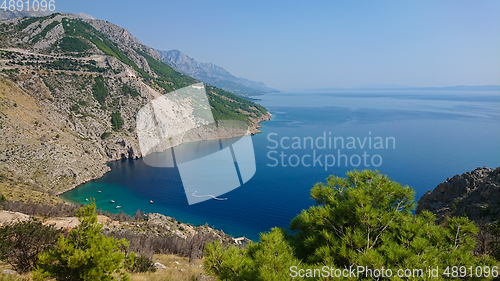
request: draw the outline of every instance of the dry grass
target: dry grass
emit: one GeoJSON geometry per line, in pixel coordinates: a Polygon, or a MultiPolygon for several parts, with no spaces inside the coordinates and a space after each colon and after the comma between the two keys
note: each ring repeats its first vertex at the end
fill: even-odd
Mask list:
{"type": "Polygon", "coordinates": [[[154,255],[154,261],[162,264],[166,266],[166,269],[159,269],[154,273],[130,273],[131,281],[162,281],[177,280],[181,281],[188,280],[215,280],[215,279],[208,277],[203,267],[203,260],[198,260],[192,263],[190,263],[188,258],[179,257],[174,255],[154,255]]]}
{"type": "Polygon", "coordinates": [[[24,184],[17,184],[7,180],[0,180],[0,194],[5,196],[6,199],[14,201],[21,201],[26,203],[30,200],[34,203],[38,203],[44,205],[53,205],[57,203],[64,203],[64,201],[58,197],[54,196],[50,196],[49,194],[37,190],[33,190],[33,188],[28,186],[24,184]]]}
{"type": "MultiPolygon", "coordinates": [[[[184,281],[201,280],[208,281],[217,280],[210,277],[208,277],[203,268],[203,260],[198,260],[192,263],[190,263],[188,258],[184,258],[173,255],[154,255],[153,259],[155,262],[159,262],[166,266],[166,269],[159,269],[153,273],[150,272],[146,273],[129,273],[130,279],[132,281],[184,281]]],[[[1,270],[8,269],[12,269],[11,266],[4,262],[0,261],[0,281],[32,281],[31,273],[27,273],[22,275],[17,275],[3,274],[1,270]]]]}
{"type": "Polygon", "coordinates": [[[27,274],[14,276],[13,275],[0,273],[0,281],[31,281],[31,274],[27,274]]]}

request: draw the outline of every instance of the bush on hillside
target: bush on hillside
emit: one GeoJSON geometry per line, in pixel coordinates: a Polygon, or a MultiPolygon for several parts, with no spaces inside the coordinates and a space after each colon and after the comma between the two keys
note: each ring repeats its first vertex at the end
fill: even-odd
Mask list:
{"type": "Polygon", "coordinates": [[[33,269],[37,263],[38,255],[46,251],[54,248],[57,240],[61,232],[51,226],[46,226],[38,221],[24,221],[5,225],[0,228],[0,258],[10,264],[17,272],[27,272],[33,269]]]}

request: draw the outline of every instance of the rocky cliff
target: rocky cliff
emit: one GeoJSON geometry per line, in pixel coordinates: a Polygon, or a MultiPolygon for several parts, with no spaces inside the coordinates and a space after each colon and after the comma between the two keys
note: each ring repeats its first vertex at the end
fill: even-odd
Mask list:
{"type": "Polygon", "coordinates": [[[420,213],[424,210],[428,210],[437,215],[439,221],[450,216],[466,216],[478,223],[489,223],[497,221],[500,217],[500,167],[495,169],[484,167],[449,178],[444,182],[439,184],[435,189],[424,194],[418,202],[416,213],[420,213]]]}
{"type": "MultiPolygon", "coordinates": [[[[125,29],[107,22],[95,19],[82,19],[76,15],[54,14],[37,18],[17,18],[0,21],[0,178],[28,185],[41,192],[56,194],[75,187],[87,181],[100,177],[109,170],[106,162],[126,158],[137,158],[141,156],[136,133],[135,118],[139,109],[152,100],[177,89],[197,83],[195,79],[177,72],[167,65],[158,60],[159,54],[154,50],[142,44],[125,29]]],[[[206,91],[215,120],[235,119],[248,123],[252,132],[258,132],[259,122],[270,119],[270,115],[264,107],[207,84],[206,91]]]]}

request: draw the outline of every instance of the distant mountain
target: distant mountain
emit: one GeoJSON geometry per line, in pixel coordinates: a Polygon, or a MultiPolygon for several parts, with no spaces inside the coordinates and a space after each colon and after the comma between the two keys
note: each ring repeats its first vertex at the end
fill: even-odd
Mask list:
{"type": "Polygon", "coordinates": [[[277,90],[266,86],[264,83],[252,81],[244,78],[240,78],[236,77],[221,67],[210,63],[203,63],[199,62],[177,50],[165,51],[156,50],[161,54],[160,59],[176,70],[203,82],[204,82],[241,96],[249,96],[260,95],[271,92],[277,92],[277,90]]]}
{"type": "MultiPolygon", "coordinates": [[[[45,11],[21,10],[22,11],[15,10],[13,11],[0,9],[0,20],[29,17],[42,17],[50,15],[54,13],[56,12],[49,11],[45,11]]],[[[71,14],[81,19],[88,20],[92,20],[97,18],[85,13],[77,13],[75,14],[71,14]]]]}
{"type": "Polygon", "coordinates": [[[394,84],[368,84],[364,85],[361,85],[353,87],[350,88],[354,89],[395,89],[410,88],[412,87],[402,85],[394,84]]]}
{"type": "Polygon", "coordinates": [[[413,90],[411,89],[420,90],[438,90],[459,91],[500,91],[500,85],[482,85],[476,86],[456,85],[458,86],[438,87],[416,87],[406,88],[404,89],[408,89],[413,90]]]}
{"type": "Polygon", "coordinates": [[[88,14],[84,13],[80,12],[82,13],[73,14],[76,16],[80,18],[81,19],[85,19],[89,20],[96,19],[96,18],[88,14]]]}
{"type": "Polygon", "coordinates": [[[38,17],[47,16],[53,13],[54,12],[48,11],[44,11],[38,10],[40,11],[26,10],[22,10],[20,11],[16,10],[12,11],[8,10],[0,9],[0,20],[9,19],[19,18],[28,17],[38,17]]]}
{"type": "Polygon", "coordinates": [[[371,85],[365,85],[347,88],[333,87],[325,88],[305,89],[304,91],[310,92],[311,91],[319,91],[323,92],[328,91],[346,91],[369,90],[385,90],[389,91],[398,90],[415,90],[424,91],[428,90],[437,91],[500,91],[500,85],[486,85],[470,86],[462,85],[442,87],[415,87],[396,85],[373,84],[371,85]]]}

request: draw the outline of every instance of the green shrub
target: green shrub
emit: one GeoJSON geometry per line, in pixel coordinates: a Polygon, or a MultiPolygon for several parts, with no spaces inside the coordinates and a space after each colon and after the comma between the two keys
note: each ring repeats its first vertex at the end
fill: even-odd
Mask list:
{"type": "Polygon", "coordinates": [[[105,132],[99,137],[103,140],[110,136],[112,134],[109,132],[105,132]]]}
{"type": "Polygon", "coordinates": [[[457,207],[459,203],[459,199],[456,199],[451,203],[450,208],[452,212],[453,215],[457,210],[457,207]]]}
{"type": "Polygon", "coordinates": [[[88,106],[88,103],[86,101],[80,100],[78,101],[78,105],[83,106],[88,106]]]}
{"type": "Polygon", "coordinates": [[[78,19],[73,19],[63,18],[62,21],[64,25],[65,29],[65,33],[70,36],[79,36],[88,40],[107,55],[115,57],[126,64],[130,66],[144,77],[148,77],[149,76],[144,70],[140,68],[122,51],[112,42],[108,40],[106,36],[94,28],[88,23],[78,19]]]}
{"type": "Polygon", "coordinates": [[[496,223],[489,225],[488,229],[492,237],[491,242],[490,240],[489,246],[491,250],[491,254],[496,260],[500,262],[500,221],[496,222],[496,223]]]}
{"type": "Polygon", "coordinates": [[[154,266],[154,262],[152,258],[146,255],[137,255],[134,257],[133,264],[127,268],[132,272],[140,272],[138,273],[145,272],[154,272],[156,271],[156,267],[154,266]]]}
{"type": "Polygon", "coordinates": [[[116,111],[116,112],[111,113],[111,122],[113,130],[118,130],[122,128],[124,123],[124,121],[121,116],[120,112],[116,111]]]}
{"type": "Polygon", "coordinates": [[[105,103],[105,100],[109,93],[104,81],[104,79],[102,75],[100,75],[95,78],[95,82],[92,89],[94,98],[102,105],[106,104],[105,103]]]}
{"type": "Polygon", "coordinates": [[[79,38],[67,36],[61,39],[59,43],[59,46],[62,52],[82,52],[86,51],[89,47],[84,41],[79,38]]]}
{"type": "MultiPolygon", "coordinates": [[[[42,277],[50,277],[59,280],[71,280],[75,281],[84,280],[115,280],[113,273],[121,273],[122,279],[128,280],[128,275],[120,270],[124,267],[124,255],[121,251],[128,248],[128,242],[123,239],[120,240],[108,237],[101,233],[102,225],[97,222],[97,216],[95,202],[91,201],[89,205],[81,208],[76,212],[80,222],[80,225],[70,231],[67,237],[61,235],[56,248],[44,253],[39,256],[38,268],[34,274],[37,278],[42,277]]],[[[130,263],[129,259],[126,263],[130,263]]]]}
{"type": "Polygon", "coordinates": [[[30,17],[32,18],[27,18],[21,22],[21,23],[17,25],[17,29],[20,31],[24,29],[31,24],[35,22],[43,20],[45,18],[30,17]]]}
{"type": "Polygon", "coordinates": [[[80,112],[79,111],[79,106],[76,104],[75,104],[71,106],[70,111],[72,111],[76,113],[80,112]]]}
{"type": "Polygon", "coordinates": [[[36,267],[38,255],[46,251],[54,248],[57,240],[61,232],[55,229],[51,226],[46,226],[38,221],[26,221],[7,225],[0,228],[0,258],[12,265],[15,270],[21,272],[27,272],[36,267]]]}
{"type": "Polygon", "coordinates": [[[122,87],[122,91],[124,95],[129,95],[133,97],[136,97],[140,95],[139,92],[126,84],[123,84],[122,87]]]}

